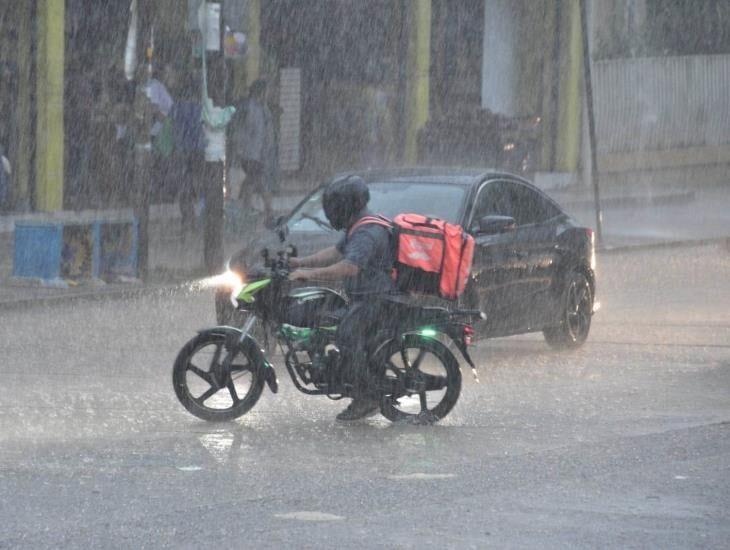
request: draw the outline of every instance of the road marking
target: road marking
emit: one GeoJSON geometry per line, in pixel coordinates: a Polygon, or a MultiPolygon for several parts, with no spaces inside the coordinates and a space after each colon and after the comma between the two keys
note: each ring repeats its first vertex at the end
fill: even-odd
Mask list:
{"type": "Polygon", "coordinates": [[[202,467],[198,466],[184,466],[176,468],[179,469],[177,470],[188,472],[195,471],[199,471],[203,469],[202,467]]]}
{"type": "Polygon", "coordinates": [[[448,479],[456,477],[456,475],[447,473],[445,474],[439,474],[435,473],[431,474],[425,473],[413,473],[411,474],[404,474],[394,475],[388,476],[389,479],[398,480],[429,480],[444,479],[448,479]]]}
{"type": "Polygon", "coordinates": [[[293,512],[281,514],[275,514],[275,517],[283,519],[293,519],[301,521],[331,521],[342,520],[346,519],[342,516],[322,512],[312,511],[296,511],[298,512],[293,512]]]}

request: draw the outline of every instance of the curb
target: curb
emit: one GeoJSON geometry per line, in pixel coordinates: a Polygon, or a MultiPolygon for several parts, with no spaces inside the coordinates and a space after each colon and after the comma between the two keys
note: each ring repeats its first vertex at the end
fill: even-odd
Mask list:
{"type": "Polygon", "coordinates": [[[106,299],[124,299],[137,298],[156,294],[163,295],[172,295],[187,291],[187,283],[148,285],[126,288],[104,289],[105,290],[92,289],[53,296],[46,296],[30,298],[22,298],[15,300],[0,301],[0,311],[9,311],[23,309],[52,306],[56,305],[82,301],[98,301],[106,299]]]}
{"type": "Polygon", "coordinates": [[[729,252],[730,250],[730,236],[723,237],[670,241],[640,244],[612,246],[596,248],[596,251],[601,254],[608,254],[630,252],[638,252],[648,250],[654,250],[697,247],[725,244],[729,252]]]}
{"type": "MultiPolygon", "coordinates": [[[[154,295],[169,296],[193,291],[190,287],[191,282],[171,282],[122,288],[106,289],[87,289],[74,292],[65,292],[59,295],[0,301],[0,311],[10,311],[29,308],[45,307],[82,301],[92,301],[126,299],[130,299],[154,295]]],[[[667,249],[686,248],[716,245],[724,245],[730,253],[730,235],[714,238],[662,242],[628,245],[613,246],[597,248],[597,254],[615,254],[667,249]]]]}

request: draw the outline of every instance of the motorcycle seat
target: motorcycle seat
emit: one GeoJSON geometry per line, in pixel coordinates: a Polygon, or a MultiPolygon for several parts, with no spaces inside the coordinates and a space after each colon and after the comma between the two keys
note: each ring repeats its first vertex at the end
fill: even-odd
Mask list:
{"type": "Polygon", "coordinates": [[[442,307],[431,306],[427,307],[417,306],[413,306],[408,308],[407,316],[409,325],[435,324],[444,322],[449,320],[449,314],[448,310],[442,307]]]}

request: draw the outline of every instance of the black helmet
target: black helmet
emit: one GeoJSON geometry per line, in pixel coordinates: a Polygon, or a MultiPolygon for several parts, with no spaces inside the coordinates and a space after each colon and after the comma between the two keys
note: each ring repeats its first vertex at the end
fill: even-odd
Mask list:
{"type": "Polygon", "coordinates": [[[369,190],[363,179],[357,176],[346,176],[330,183],[325,190],[322,199],[323,208],[330,225],[336,230],[345,229],[355,215],[365,208],[370,198],[369,190]]]}

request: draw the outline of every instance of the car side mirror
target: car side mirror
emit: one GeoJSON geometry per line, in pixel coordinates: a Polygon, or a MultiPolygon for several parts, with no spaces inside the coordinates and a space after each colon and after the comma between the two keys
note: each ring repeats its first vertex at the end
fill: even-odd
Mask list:
{"type": "Polygon", "coordinates": [[[516,223],[515,219],[509,216],[490,215],[480,218],[479,221],[478,234],[483,235],[492,235],[514,230],[516,227],[516,223]]]}
{"type": "Polygon", "coordinates": [[[273,226],[274,230],[282,243],[286,240],[288,229],[284,222],[286,221],[286,216],[282,215],[276,217],[273,222],[273,226]]]}

